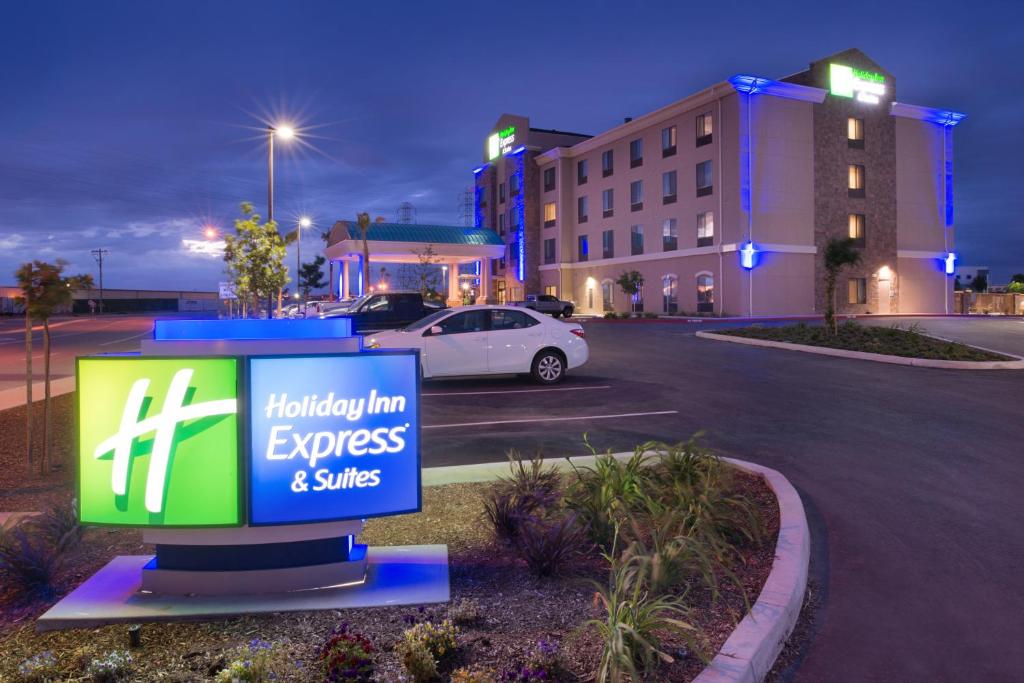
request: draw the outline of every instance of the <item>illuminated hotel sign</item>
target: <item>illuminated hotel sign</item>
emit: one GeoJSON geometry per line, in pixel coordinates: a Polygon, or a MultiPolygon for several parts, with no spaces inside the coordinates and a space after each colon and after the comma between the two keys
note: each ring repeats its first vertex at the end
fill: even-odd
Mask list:
{"type": "Polygon", "coordinates": [[[80,518],[83,523],[147,527],[199,527],[309,523],[407,513],[420,510],[419,361],[415,351],[291,356],[249,356],[245,364],[237,357],[98,357],[77,359],[80,518]]]}
{"type": "Polygon", "coordinates": [[[511,151],[515,141],[515,134],[516,130],[515,126],[510,126],[489,136],[487,143],[488,155],[488,160],[492,160],[501,155],[507,154],[511,151]]]}
{"type": "Polygon", "coordinates": [[[77,360],[80,519],[83,523],[140,526],[221,526],[241,524],[237,388],[237,360],[233,358],[158,358],[114,357],[77,360]]]}
{"type": "Polygon", "coordinates": [[[885,77],[881,74],[832,63],[830,67],[830,91],[833,95],[850,98],[867,103],[878,103],[886,91],[885,84],[885,77]]]}
{"type": "Polygon", "coordinates": [[[249,360],[250,452],[250,525],[342,520],[414,512],[420,510],[420,480],[418,406],[418,364],[415,352],[379,352],[344,355],[279,357],[254,357],[249,360]]]}

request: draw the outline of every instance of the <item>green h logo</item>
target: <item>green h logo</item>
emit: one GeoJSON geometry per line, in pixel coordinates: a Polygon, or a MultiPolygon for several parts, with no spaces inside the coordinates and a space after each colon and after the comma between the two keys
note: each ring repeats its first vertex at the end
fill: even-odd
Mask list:
{"type": "Polygon", "coordinates": [[[80,493],[82,522],[152,526],[168,525],[197,526],[236,524],[239,520],[237,414],[237,369],[235,359],[143,358],[83,358],[78,363],[80,493]]]}

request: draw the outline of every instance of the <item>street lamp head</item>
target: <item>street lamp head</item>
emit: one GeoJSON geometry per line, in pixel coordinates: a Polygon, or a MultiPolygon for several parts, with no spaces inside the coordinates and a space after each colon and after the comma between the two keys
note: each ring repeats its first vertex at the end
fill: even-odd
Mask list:
{"type": "Polygon", "coordinates": [[[312,222],[310,218],[306,216],[300,217],[299,224],[301,228],[307,228],[311,226],[312,222]]]}
{"type": "Polygon", "coordinates": [[[293,127],[286,125],[280,125],[282,126],[273,127],[272,129],[275,136],[276,137],[283,140],[289,140],[295,136],[295,131],[293,127]]]}
{"type": "Polygon", "coordinates": [[[207,226],[204,230],[204,236],[208,239],[213,239],[217,237],[218,233],[217,229],[211,226],[207,226]]]}

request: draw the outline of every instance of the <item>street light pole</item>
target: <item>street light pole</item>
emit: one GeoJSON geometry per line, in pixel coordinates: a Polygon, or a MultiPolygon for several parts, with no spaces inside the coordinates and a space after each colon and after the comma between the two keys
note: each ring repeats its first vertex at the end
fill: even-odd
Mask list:
{"type": "Polygon", "coordinates": [[[268,222],[273,221],[274,170],[274,141],[277,130],[271,126],[268,129],[268,194],[267,198],[268,216],[268,222]]]}

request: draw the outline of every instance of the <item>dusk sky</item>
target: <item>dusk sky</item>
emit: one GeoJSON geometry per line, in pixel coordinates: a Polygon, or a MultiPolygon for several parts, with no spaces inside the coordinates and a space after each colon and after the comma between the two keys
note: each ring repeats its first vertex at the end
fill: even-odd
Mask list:
{"type": "MultiPolygon", "coordinates": [[[[855,46],[896,76],[898,101],[961,111],[969,117],[955,129],[957,251],[963,265],[990,265],[995,284],[1024,269],[1024,223],[1021,219],[1024,91],[1019,87],[1024,11],[1008,2],[996,11],[974,11],[962,2],[881,3],[487,2],[45,2],[6,2],[0,42],[0,83],[4,96],[0,127],[0,284],[13,283],[16,265],[32,258],[70,260],[69,272],[96,272],[89,249],[108,248],[104,282],[109,287],[214,289],[223,276],[220,258],[188,252],[181,240],[200,239],[206,222],[228,230],[244,199],[266,212],[266,147],[259,130],[272,120],[287,120],[309,131],[303,145],[280,149],[275,215],[289,229],[299,214],[309,213],[321,230],[362,210],[393,220],[400,202],[413,202],[420,222],[459,223],[458,194],[471,183],[486,134],[503,111],[528,116],[532,126],[595,134],[741,72],[777,78],[805,69],[810,61],[855,46]]],[[[311,255],[323,244],[313,236],[305,244],[311,255]]]]}

